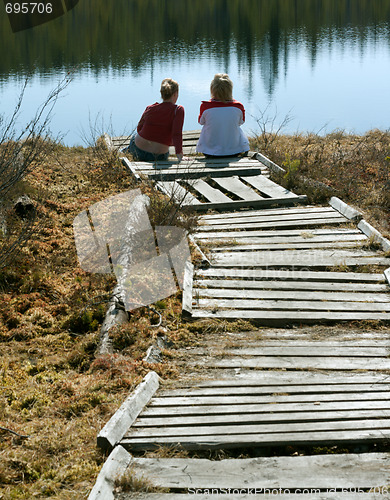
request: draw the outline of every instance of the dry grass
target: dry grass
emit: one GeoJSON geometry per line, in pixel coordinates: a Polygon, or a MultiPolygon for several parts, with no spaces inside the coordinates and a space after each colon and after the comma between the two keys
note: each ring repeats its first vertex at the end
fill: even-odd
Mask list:
{"type": "Polygon", "coordinates": [[[385,234],[390,235],[390,132],[373,130],[362,136],[353,135],[339,131],[323,136],[313,134],[281,135],[272,136],[272,142],[263,134],[251,140],[251,147],[262,152],[275,162],[286,169],[286,174],[279,181],[299,194],[306,194],[312,203],[327,202],[331,195],[338,196],[344,201],[363,211],[366,218],[385,234]]]}
{"type": "MultiPolygon", "coordinates": [[[[91,205],[109,196],[136,187],[124,167],[103,157],[96,159],[92,149],[59,147],[50,162],[37,167],[27,180],[33,191],[45,186],[45,194],[40,210],[40,218],[45,223],[38,226],[35,235],[0,275],[0,428],[0,498],[30,500],[34,498],[79,499],[87,497],[106,457],[96,448],[96,436],[110,417],[147,372],[153,368],[164,378],[178,378],[179,374],[171,358],[152,366],[141,360],[157,334],[152,325],[157,319],[146,309],[134,311],[129,323],[112,332],[115,354],[95,358],[95,351],[99,341],[99,330],[105,314],[106,302],[116,282],[110,275],[89,274],[79,268],[75,249],[72,224],[75,216],[91,205]]],[[[158,304],[168,336],[179,343],[195,336],[180,324],[181,307],[179,294],[158,304]]],[[[160,194],[155,204],[158,217],[167,201],[160,194]]],[[[145,194],[152,194],[151,185],[145,184],[140,187],[145,194]]],[[[188,220],[180,219],[179,223],[188,224],[188,220]]]]}

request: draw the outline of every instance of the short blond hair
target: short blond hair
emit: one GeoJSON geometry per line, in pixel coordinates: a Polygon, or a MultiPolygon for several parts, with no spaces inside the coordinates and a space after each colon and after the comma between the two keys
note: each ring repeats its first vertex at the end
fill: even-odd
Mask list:
{"type": "Polygon", "coordinates": [[[167,100],[171,98],[174,93],[178,91],[179,87],[178,83],[172,79],[170,78],[166,78],[162,81],[160,90],[161,96],[163,100],[167,100]]]}
{"type": "Polygon", "coordinates": [[[224,102],[233,100],[232,94],[233,88],[233,83],[227,74],[218,73],[220,74],[215,74],[214,78],[210,85],[210,91],[212,98],[219,100],[224,102]]]}

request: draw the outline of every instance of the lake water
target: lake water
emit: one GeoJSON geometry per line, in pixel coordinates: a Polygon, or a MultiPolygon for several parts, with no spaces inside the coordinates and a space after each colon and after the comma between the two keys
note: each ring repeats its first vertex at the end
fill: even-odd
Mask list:
{"type": "Polygon", "coordinates": [[[146,105],[159,100],[160,81],[169,75],[180,83],[179,103],[186,109],[184,128],[188,130],[199,128],[197,121],[200,101],[209,98],[209,83],[216,72],[228,72],[234,83],[234,97],[244,103],[248,115],[244,129],[248,135],[258,130],[257,119],[276,129],[289,116],[284,132],[323,132],[340,129],[362,133],[372,128],[388,129],[390,121],[389,89],[390,75],[390,0],[81,0],[74,9],[64,16],[41,26],[13,34],[4,11],[0,15],[0,93],[1,113],[7,115],[11,113],[24,78],[30,76],[20,122],[30,117],[49,92],[68,71],[73,71],[73,80],[55,107],[51,128],[54,134],[65,133],[64,142],[69,145],[83,144],[83,135],[90,135],[90,122],[99,131],[110,130],[117,135],[132,132],[146,105]]]}

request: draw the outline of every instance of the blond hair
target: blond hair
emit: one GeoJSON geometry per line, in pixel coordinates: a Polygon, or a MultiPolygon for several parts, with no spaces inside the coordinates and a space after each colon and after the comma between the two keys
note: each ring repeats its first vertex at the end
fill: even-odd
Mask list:
{"type": "Polygon", "coordinates": [[[170,78],[166,78],[162,81],[160,90],[161,96],[163,100],[167,100],[171,98],[174,93],[178,91],[179,87],[178,83],[172,79],[170,78]]]}
{"type": "Polygon", "coordinates": [[[212,98],[219,100],[224,102],[233,100],[232,93],[233,87],[233,83],[227,74],[218,73],[220,74],[215,74],[214,78],[210,85],[210,90],[212,98]]]}

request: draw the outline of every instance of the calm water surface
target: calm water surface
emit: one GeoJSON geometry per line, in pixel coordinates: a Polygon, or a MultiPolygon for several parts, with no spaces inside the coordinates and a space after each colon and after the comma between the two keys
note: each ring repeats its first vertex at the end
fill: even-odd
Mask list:
{"type": "Polygon", "coordinates": [[[89,135],[90,122],[100,131],[111,129],[114,134],[129,133],[136,125],[145,106],[159,99],[159,88],[162,78],[169,76],[180,82],[179,103],[185,107],[186,114],[184,128],[188,130],[199,128],[197,123],[200,101],[209,98],[209,84],[215,72],[228,72],[234,83],[234,97],[243,102],[247,111],[247,118],[244,130],[249,134],[257,130],[260,117],[276,129],[287,116],[291,118],[283,130],[287,132],[322,132],[340,129],[362,133],[372,128],[388,129],[390,125],[389,85],[390,79],[390,0],[180,0],[117,0],[113,1],[81,0],[72,12],[45,25],[13,34],[4,12],[0,16],[0,45],[3,49],[0,58],[0,113],[7,115],[11,113],[23,80],[30,73],[30,80],[20,121],[27,120],[62,76],[70,70],[74,71],[73,81],[57,104],[51,126],[53,133],[65,133],[64,142],[69,145],[82,144],[84,135],[89,135]]]}

